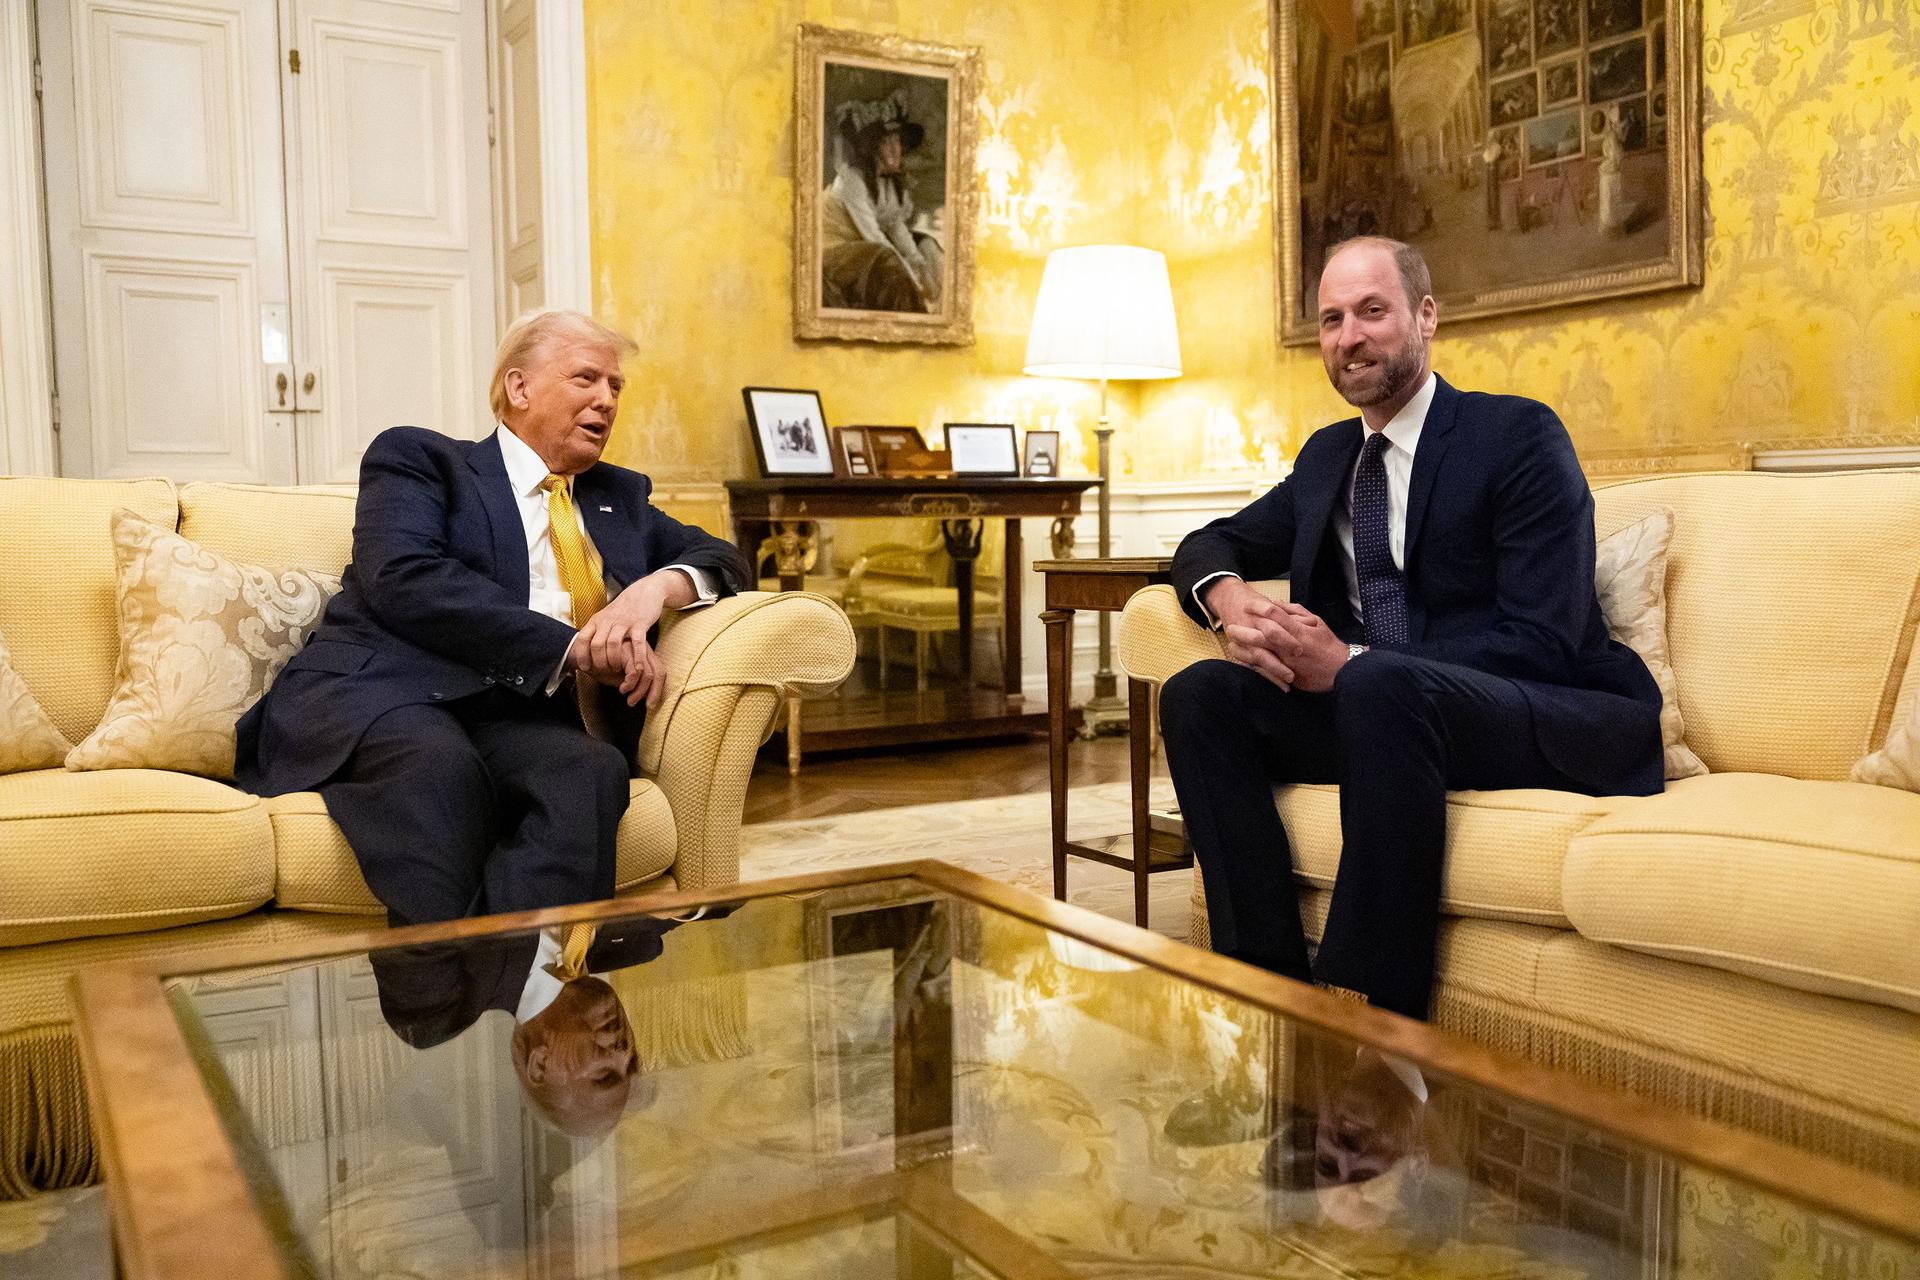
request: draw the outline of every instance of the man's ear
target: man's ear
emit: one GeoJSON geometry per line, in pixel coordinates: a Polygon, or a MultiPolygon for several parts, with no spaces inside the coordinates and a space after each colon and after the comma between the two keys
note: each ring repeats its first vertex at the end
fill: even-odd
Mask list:
{"type": "Polygon", "coordinates": [[[1419,309],[1419,321],[1423,339],[1430,340],[1433,336],[1437,327],[1437,301],[1429,294],[1422,297],[1419,309]]]}
{"type": "Polygon", "coordinates": [[[529,404],[526,375],[523,370],[515,367],[508,369],[503,379],[503,387],[509,404],[516,409],[525,410],[529,404]]]}
{"type": "Polygon", "coordinates": [[[523,1075],[528,1083],[537,1085],[544,1083],[549,1052],[547,1046],[543,1044],[532,1046],[527,1052],[523,1075]]]}

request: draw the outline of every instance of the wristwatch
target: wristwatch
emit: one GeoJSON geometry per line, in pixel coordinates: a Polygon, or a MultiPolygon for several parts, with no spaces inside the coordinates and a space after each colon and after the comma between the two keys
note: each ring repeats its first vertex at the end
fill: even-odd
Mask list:
{"type": "Polygon", "coordinates": [[[1369,646],[1358,643],[1350,643],[1348,651],[1349,655],[1349,661],[1368,651],[1369,646]]]}

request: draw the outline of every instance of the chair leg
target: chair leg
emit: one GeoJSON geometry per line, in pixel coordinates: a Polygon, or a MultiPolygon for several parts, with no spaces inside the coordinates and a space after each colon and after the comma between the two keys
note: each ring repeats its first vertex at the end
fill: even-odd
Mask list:
{"type": "Polygon", "coordinates": [[[790,696],[787,701],[788,722],[787,727],[787,760],[789,775],[796,778],[800,772],[801,758],[801,699],[797,696],[790,696]]]}
{"type": "Polygon", "coordinates": [[[924,693],[928,687],[927,675],[930,641],[930,633],[918,630],[915,634],[916,644],[915,648],[916,666],[916,690],[924,693]]]}
{"type": "Polygon", "coordinates": [[[882,692],[887,691],[889,684],[888,670],[889,660],[887,638],[887,628],[883,625],[878,625],[875,630],[876,638],[875,650],[879,668],[879,687],[882,692]]]}

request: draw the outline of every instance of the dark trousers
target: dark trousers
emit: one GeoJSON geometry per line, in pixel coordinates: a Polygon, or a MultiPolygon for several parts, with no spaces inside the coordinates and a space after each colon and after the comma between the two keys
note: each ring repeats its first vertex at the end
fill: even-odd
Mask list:
{"type": "Polygon", "coordinates": [[[1424,1019],[1431,999],[1445,841],[1445,799],[1448,789],[1583,788],[1549,763],[1536,748],[1529,705],[1516,682],[1460,667],[1376,650],[1348,662],[1327,694],[1283,691],[1249,668],[1221,660],[1196,663],[1165,682],[1161,706],[1169,769],[1203,876],[1214,950],[1297,979],[1317,981],[1363,993],[1372,1004],[1424,1019]],[[1294,885],[1289,844],[1272,797],[1275,784],[1338,783],[1343,844],[1330,912],[1318,952],[1310,966],[1294,885]]]}
{"type": "Polygon", "coordinates": [[[341,771],[317,790],[354,851],[369,885],[395,925],[456,919],[479,914],[546,908],[613,896],[617,830],[629,801],[628,766],[622,751],[585,733],[568,690],[550,697],[524,698],[495,689],[453,702],[399,706],[374,721],[341,771]]]}

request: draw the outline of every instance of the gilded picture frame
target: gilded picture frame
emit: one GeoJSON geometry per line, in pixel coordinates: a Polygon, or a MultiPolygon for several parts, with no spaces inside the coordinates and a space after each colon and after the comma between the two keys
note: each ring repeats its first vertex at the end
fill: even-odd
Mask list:
{"type": "Polygon", "coordinates": [[[1315,292],[1326,248],[1352,235],[1377,234],[1412,242],[1429,260],[1443,323],[1701,285],[1704,257],[1699,7],[1679,0],[1272,0],[1272,104],[1275,145],[1276,337],[1283,346],[1310,345],[1318,339],[1315,292]]]}
{"type": "Polygon", "coordinates": [[[795,338],[910,344],[969,345],[973,340],[975,154],[981,59],[979,49],[802,24],[796,35],[793,309],[795,338]]]}

